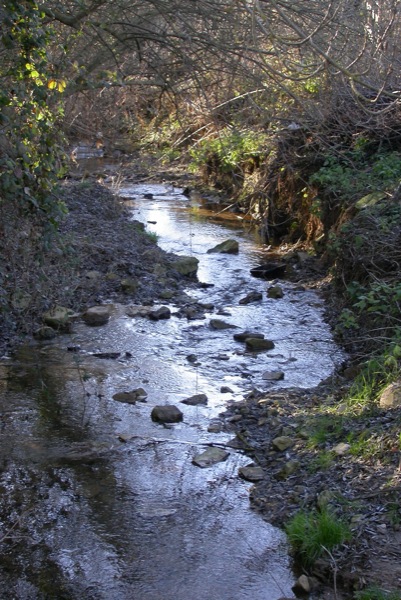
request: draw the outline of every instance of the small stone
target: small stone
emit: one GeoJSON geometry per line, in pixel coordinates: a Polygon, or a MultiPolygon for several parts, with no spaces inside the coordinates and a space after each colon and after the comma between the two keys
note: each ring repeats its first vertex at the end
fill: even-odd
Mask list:
{"type": "Polygon", "coordinates": [[[305,575],[301,575],[296,582],[292,588],[293,591],[296,595],[301,594],[301,595],[310,593],[311,589],[309,578],[305,575]]]}
{"type": "Polygon", "coordinates": [[[175,423],[179,422],[183,420],[183,413],[179,409],[179,408],[173,405],[160,405],[153,408],[151,413],[151,417],[153,421],[164,423],[175,423]]]}
{"type": "Polygon", "coordinates": [[[126,434],[122,433],[118,435],[118,439],[122,442],[125,443],[129,441],[135,437],[133,434],[126,434]]]}
{"type": "Polygon", "coordinates": [[[237,254],[239,251],[239,245],[237,241],[233,239],[229,239],[225,241],[208,250],[207,253],[218,253],[237,254]]]}
{"type": "Polygon", "coordinates": [[[211,447],[201,454],[197,455],[193,458],[192,463],[202,468],[208,467],[213,465],[219,462],[225,461],[228,457],[230,453],[223,449],[216,447],[211,447]]]}
{"type": "Polygon", "coordinates": [[[248,481],[254,482],[262,480],[264,477],[264,472],[262,468],[258,466],[252,466],[247,466],[239,468],[239,476],[244,479],[248,481]]]}
{"type": "Polygon", "coordinates": [[[219,433],[224,429],[224,425],[223,422],[216,420],[215,421],[211,421],[208,426],[207,431],[210,433],[219,433]]]}
{"type": "Polygon", "coordinates": [[[188,256],[181,256],[174,261],[171,266],[179,273],[184,276],[191,277],[195,277],[197,272],[199,261],[196,257],[188,256]]]}
{"type": "Polygon", "coordinates": [[[168,300],[174,297],[174,292],[166,289],[161,292],[160,291],[159,297],[162,299],[168,300]]]}
{"type": "Polygon", "coordinates": [[[126,278],[121,280],[121,287],[124,292],[129,293],[135,293],[138,289],[139,284],[137,280],[132,278],[126,278]]]}
{"type": "Polygon", "coordinates": [[[181,401],[183,403],[187,405],[195,406],[200,405],[206,405],[208,401],[208,398],[206,394],[200,393],[201,394],[196,394],[181,401]]]}
{"type": "Polygon", "coordinates": [[[42,326],[34,332],[33,337],[37,340],[43,340],[41,341],[53,339],[56,335],[56,330],[53,328],[49,326],[42,326]]]}
{"type": "Polygon", "coordinates": [[[186,357],[186,358],[188,362],[192,363],[196,363],[198,359],[196,355],[195,354],[191,354],[186,357]]]}
{"type": "Polygon", "coordinates": [[[234,334],[233,336],[234,340],[241,342],[245,342],[248,338],[257,339],[264,339],[264,334],[249,331],[245,331],[243,332],[234,334]]]}
{"type": "Polygon", "coordinates": [[[223,393],[233,393],[233,391],[230,387],[226,386],[222,386],[220,389],[220,392],[223,393]]]}
{"type": "Polygon", "coordinates": [[[343,456],[347,454],[349,452],[350,448],[350,444],[342,442],[333,447],[333,452],[338,456],[343,456]]]}
{"type": "Polygon", "coordinates": [[[236,327],[236,326],[219,319],[211,319],[209,323],[209,324],[212,329],[219,330],[234,328],[236,327]]]}
{"type": "Polygon", "coordinates": [[[267,371],[262,374],[262,379],[272,381],[276,381],[283,380],[284,378],[284,372],[282,371],[267,371]]]}
{"type": "Polygon", "coordinates": [[[126,315],[130,317],[138,317],[136,316],[144,317],[148,316],[148,315],[151,311],[152,310],[150,306],[136,305],[131,305],[127,307],[126,311],[126,315]]]}
{"type": "Polygon", "coordinates": [[[274,348],[274,342],[270,340],[263,339],[251,337],[245,340],[246,346],[248,350],[254,351],[258,351],[269,350],[274,348]]]}
{"type": "Polygon", "coordinates": [[[119,352],[99,352],[97,353],[93,353],[92,356],[102,359],[112,359],[114,360],[120,357],[121,353],[119,352]]]}
{"type": "Polygon", "coordinates": [[[275,449],[279,451],[284,451],[292,446],[293,446],[294,442],[290,437],[286,436],[280,436],[274,439],[273,438],[272,444],[275,449]]]}
{"type": "Polygon", "coordinates": [[[155,310],[148,313],[148,317],[152,320],[158,320],[167,319],[171,318],[171,312],[169,308],[165,306],[161,306],[161,307],[155,310]]]}
{"type": "Polygon", "coordinates": [[[260,292],[253,291],[246,295],[246,296],[239,300],[239,304],[241,305],[245,305],[262,300],[264,295],[260,292]]]}
{"type": "Polygon", "coordinates": [[[395,408],[401,406],[401,382],[394,382],[387,386],[382,393],[379,400],[379,404],[380,408],[386,409],[395,408]]]}
{"type": "Polygon", "coordinates": [[[119,392],[115,394],[114,393],[113,398],[114,400],[120,402],[130,404],[135,404],[137,400],[137,396],[136,396],[135,392],[119,392]]]}
{"type": "Polygon", "coordinates": [[[279,479],[285,479],[293,474],[298,471],[301,465],[299,461],[295,460],[290,460],[285,463],[282,468],[277,475],[278,480],[279,479]]]}
{"type": "Polygon", "coordinates": [[[270,298],[277,299],[282,298],[284,294],[283,289],[278,285],[274,285],[276,286],[271,286],[267,291],[267,296],[270,298]]]}
{"type": "Polygon", "coordinates": [[[54,308],[46,312],[43,316],[43,320],[46,325],[60,331],[68,331],[71,325],[70,321],[74,311],[62,306],[55,306],[54,308]]]}
{"type": "Polygon", "coordinates": [[[98,326],[103,325],[107,323],[110,317],[111,312],[113,308],[113,305],[98,305],[100,306],[95,306],[88,309],[81,315],[86,324],[92,326],[98,326]]]}

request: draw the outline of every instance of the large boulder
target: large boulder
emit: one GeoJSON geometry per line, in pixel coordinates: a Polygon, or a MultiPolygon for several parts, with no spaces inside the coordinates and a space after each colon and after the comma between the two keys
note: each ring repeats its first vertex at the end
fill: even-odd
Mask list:
{"type": "Polygon", "coordinates": [[[239,251],[239,245],[237,241],[233,239],[227,239],[227,240],[223,242],[208,250],[207,253],[216,253],[237,254],[239,251]]]}

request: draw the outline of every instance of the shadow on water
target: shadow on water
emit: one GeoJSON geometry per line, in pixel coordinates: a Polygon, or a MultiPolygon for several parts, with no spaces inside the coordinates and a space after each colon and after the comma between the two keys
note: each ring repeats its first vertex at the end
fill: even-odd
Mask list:
{"type": "Polygon", "coordinates": [[[264,300],[253,306],[240,306],[237,301],[246,290],[265,290],[266,282],[250,279],[249,270],[261,256],[251,236],[233,220],[223,224],[207,211],[192,204],[178,191],[159,186],[136,186],[122,192],[133,197],[133,216],[145,222],[166,250],[199,257],[199,279],[215,283],[213,288],[191,292],[197,300],[212,302],[216,308],[206,318],[189,322],[174,316],[164,323],[126,317],[124,307],[116,306],[109,324],[94,329],[77,322],[71,335],[58,336],[57,341],[20,348],[13,360],[0,364],[0,407],[3,422],[0,441],[1,474],[0,533],[2,596],[30,600],[49,598],[128,600],[275,600],[283,596],[291,597],[292,574],[284,535],[249,510],[249,484],[238,478],[238,468],[249,460],[231,448],[227,460],[204,470],[192,465],[192,458],[211,443],[226,445],[227,433],[207,431],[210,421],[218,419],[228,400],[220,386],[230,385],[229,401],[236,401],[252,386],[269,388],[262,375],[265,369],[284,368],[285,378],[274,386],[312,385],[329,375],[340,356],[322,319],[322,308],[318,297],[285,284],[285,301],[264,300]],[[220,307],[226,313],[223,318],[238,328],[259,329],[275,340],[275,349],[261,356],[249,354],[232,338],[232,330],[213,331],[208,322],[220,307]],[[199,391],[208,394],[208,406],[194,407],[180,404],[185,420],[168,429],[150,420],[153,405],[177,402],[199,391]],[[207,254],[207,249],[226,238],[235,236],[242,245],[239,257],[207,254]],[[145,386],[149,401],[130,405],[113,400],[114,393],[145,386]],[[96,358],[95,353],[112,351],[121,354],[116,360],[96,358]],[[186,356],[196,352],[197,364],[190,364],[186,356]],[[68,351],[68,345],[82,348],[77,355],[68,351]],[[142,198],[145,192],[154,194],[151,200],[142,198]]]}

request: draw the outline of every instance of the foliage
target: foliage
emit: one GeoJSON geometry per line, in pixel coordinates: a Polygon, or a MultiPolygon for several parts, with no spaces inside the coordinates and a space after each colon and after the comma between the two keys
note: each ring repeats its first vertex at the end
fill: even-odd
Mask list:
{"type": "Polygon", "coordinates": [[[366,194],[370,191],[382,191],[391,190],[399,180],[399,174],[401,170],[401,154],[395,150],[371,155],[364,151],[357,144],[356,148],[327,156],[323,166],[311,176],[310,183],[323,188],[326,193],[339,197],[344,201],[355,201],[362,194],[366,194]]]}
{"type": "Polygon", "coordinates": [[[190,151],[190,155],[192,158],[192,167],[197,168],[212,164],[219,168],[223,173],[228,173],[240,170],[250,169],[259,163],[260,159],[266,152],[266,136],[260,133],[258,134],[249,130],[241,130],[226,128],[219,132],[217,136],[204,139],[198,142],[190,151]]]}
{"type": "Polygon", "coordinates": [[[55,200],[53,192],[56,178],[61,168],[60,129],[57,125],[57,119],[61,116],[60,93],[65,89],[65,82],[54,73],[48,57],[48,46],[52,37],[51,29],[44,26],[43,17],[34,1],[22,2],[15,1],[3,4],[3,34],[0,41],[0,78],[1,84],[0,97],[2,138],[0,144],[0,197],[3,202],[13,203],[20,210],[40,218],[44,222],[56,225],[57,221],[64,209],[63,205],[55,200]]]}
{"type": "Polygon", "coordinates": [[[384,388],[392,382],[399,379],[401,375],[401,346],[395,342],[387,347],[383,353],[369,359],[365,364],[362,370],[355,379],[347,395],[346,400],[349,406],[355,409],[364,409],[375,406],[376,400],[384,388]]]}
{"type": "Polygon", "coordinates": [[[401,593],[396,591],[386,591],[378,587],[369,587],[362,591],[356,593],[355,600],[401,600],[401,593]]]}
{"type": "Polygon", "coordinates": [[[287,524],[285,528],[290,543],[294,549],[303,565],[307,567],[312,565],[316,560],[326,552],[330,553],[336,548],[352,537],[348,525],[325,509],[320,512],[316,511],[300,511],[294,515],[287,524]]]}

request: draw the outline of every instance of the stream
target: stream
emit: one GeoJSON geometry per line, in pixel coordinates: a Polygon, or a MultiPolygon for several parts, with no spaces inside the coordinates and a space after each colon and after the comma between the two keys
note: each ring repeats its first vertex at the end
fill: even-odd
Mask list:
{"type": "Polygon", "coordinates": [[[1,524],[0,597],[22,600],[63,599],[82,600],[271,600],[294,597],[291,588],[294,583],[285,535],[250,509],[249,492],[252,484],[238,477],[238,469],[251,461],[232,447],[226,460],[204,469],[194,465],[191,460],[213,443],[224,447],[231,438],[218,425],[227,404],[239,401],[254,387],[263,390],[314,386],[330,375],[342,357],[323,318],[323,302],[316,293],[280,280],[285,295],[280,300],[266,297],[269,282],[251,277],[250,269],[263,261],[264,250],[245,221],[229,213],[215,214],[200,200],[189,199],[171,185],[141,184],[120,188],[136,220],[142,221],[166,251],[199,258],[198,280],[210,285],[188,290],[188,294],[208,307],[205,319],[179,319],[175,305],[162,302],[172,310],[172,318],[155,322],[143,317],[128,317],[123,306],[116,305],[109,323],[98,328],[76,321],[72,334],[58,336],[54,341],[21,347],[13,358],[0,360],[1,466],[0,484],[2,515],[9,509],[8,519],[1,524]],[[275,348],[266,352],[250,353],[232,337],[235,331],[254,330],[274,341],[275,348]],[[151,421],[151,409],[159,404],[175,404],[183,413],[183,422],[167,426],[151,421]],[[147,401],[131,405],[113,401],[113,394],[141,387],[147,391],[147,401]],[[229,238],[237,239],[241,251],[236,255],[208,253],[208,249],[229,238]],[[207,406],[187,406],[180,401],[199,392],[207,395],[207,406]],[[238,303],[250,290],[263,292],[263,300],[247,304],[238,303]],[[284,380],[269,382],[262,377],[265,371],[283,371],[284,380]],[[210,319],[219,318],[238,329],[211,329],[210,319]],[[100,358],[99,353],[119,353],[118,358],[100,358]]]}

